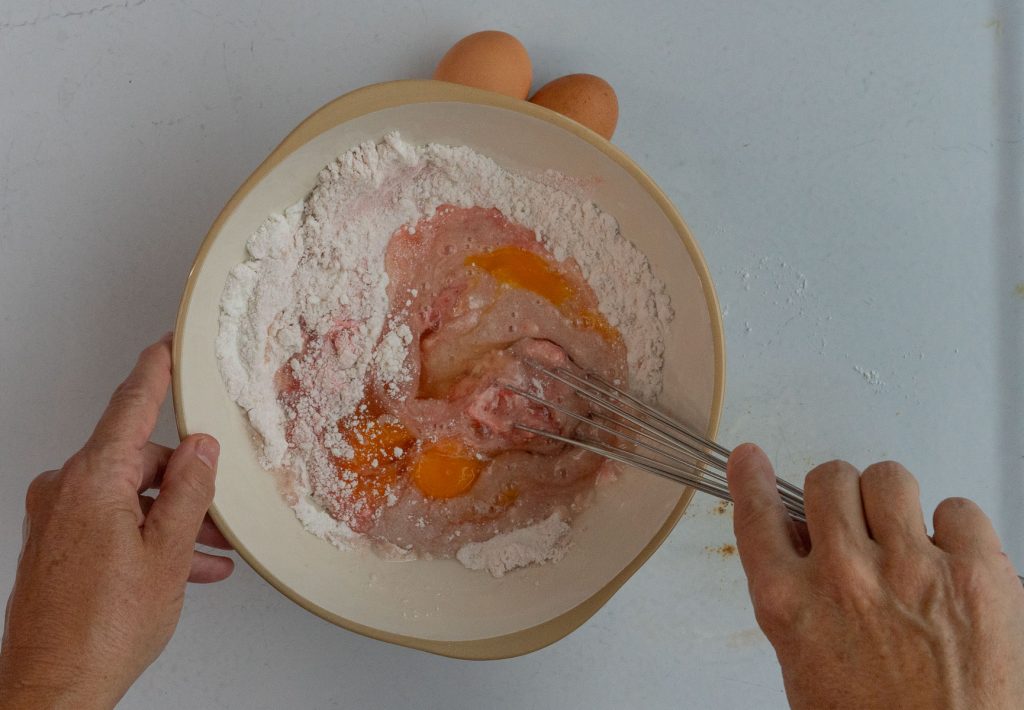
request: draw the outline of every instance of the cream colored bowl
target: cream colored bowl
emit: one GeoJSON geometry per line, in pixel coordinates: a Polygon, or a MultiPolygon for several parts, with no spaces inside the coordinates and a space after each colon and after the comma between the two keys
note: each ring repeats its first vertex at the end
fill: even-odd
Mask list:
{"type": "Polygon", "coordinates": [[[574,522],[573,547],[559,564],[517,570],[500,579],[465,569],[456,561],[388,562],[365,552],[341,551],[306,532],[279,495],[272,477],[259,466],[242,411],[229,399],[219,375],[215,353],[219,300],[229,269],[245,259],[245,240],[267,216],[301,199],[312,189],[319,169],[353,145],[397,128],[406,140],[467,145],[510,168],[525,171],[554,169],[571,176],[596,179],[595,202],[619,221],[623,234],[647,254],[657,275],[667,284],[675,314],[667,344],[664,404],[712,437],[717,429],[724,383],[724,357],[721,320],[711,279],[701,253],[679,214],[652,180],[615,146],[566,117],[529,103],[457,85],[430,81],[401,81],[370,86],[342,96],[312,114],[279,145],[229,200],[200,248],[184,292],[176,326],[173,391],[179,434],[206,432],[218,437],[222,446],[213,518],[241,555],[259,574],[299,605],[336,624],[374,638],[453,657],[487,659],[525,654],[560,639],[593,615],[660,545],[682,514],[690,498],[690,490],[648,474],[629,470],[614,484],[601,489],[594,503],[574,522]]]}

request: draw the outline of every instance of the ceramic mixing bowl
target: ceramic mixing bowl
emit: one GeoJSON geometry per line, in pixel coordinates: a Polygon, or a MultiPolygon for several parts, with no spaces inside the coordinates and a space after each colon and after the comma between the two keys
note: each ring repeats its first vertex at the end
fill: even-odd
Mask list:
{"type": "Polygon", "coordinates": [[[179,309],[174,344],[174,402],[180,436],[202,431],[218,437],[222,450],[212,517],[243,558],[270,583],[302,607],[342,627],[381,640],[448,656],[480,659],[508,657],[534,651],[566,635],[595,613],[661,544],[681,516],[691,496],[690,489],[639,471],[625,471],[615,483],[600,488],[593,504],[573,522],[573,546],[559,563],[517,570],[499,578],[465,568],[454,560],[386,561],[364,551],[342,551],[306,532],[279,494],[274,478],[260,466],[244,414],[228,397],[220,377],[215,352],[220,297],[229,269],[246,259],[245,241],[266,217],[307,196],[321,168],[353,145],[397,129],[407,141],[467,145],[513,170],[529,172],[553,169],[594,184],[593,201],[618,220],[623,234],[647,255],[657,276],[666,283],[675,313],[667,343],[663,405],[711,437],[716,433],[724,385],[724,356],[721,317],[708,269],[683,219],[658,187],[618,148],[570,119],[527,102],[456,85],[430,81],[399,81],[362,88],[327,104],[301,123],[242,185],[217,218],[196,256],[179,309]]]}

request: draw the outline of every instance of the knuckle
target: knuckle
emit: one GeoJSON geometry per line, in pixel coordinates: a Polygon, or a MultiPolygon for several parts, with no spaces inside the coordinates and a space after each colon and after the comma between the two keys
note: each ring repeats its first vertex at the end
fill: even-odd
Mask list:
{"type": "Polygon", "coordinates": [[[93,452],[88,444],[87,446],[71,455],[64,463],[62,470],[71,475],[77,475],[90,471],[93,452]]]}
{"type": "Polygon", "coordinates": [[[912,514],[916,517],[920,517],[920,492],[917,480],[907,469],[897,462],[891,461],[884,461],[870,465],[862,474],[860,484],[862,497],[870,503],[872,509],[879,513],[886,510],[891,515],[898,517],[906,522],[905,516],[912,514]]]}
{"type": "Polygon", "coordinates": [[[36,476],[29,484],[26,490],[25,501],[26,512],[31,514],[41,509],[46,503],[50,496],[50,492],[56,472],[52,471],[48,471],[36,476]]]}
{"type": "Polygon", "coordinates": [[[937,569],[935,557],[924,549],[913,548],[891,551],[882,559],[881,572],[886,584],[899,598],[918,599],[937,579],[937,569]]]}
{"type": "Polygon", "coordinates": [[[819,487],[826,486],[840,476],[845,475],[849,475],[856,472],[850,463],[840,460],[833,460],[821,464],[817,466],[808,473],[805,479],[805,489],[809,487],[819,487]]]}
{"type": "Polygon", "coordinates": [[[871,561],[857,556],[827,555],[816,560],[815,571],[816,587],[829,599],[856,614],[863,615],[880,605],[883,595],[879,572],[871,561]]]}
{"type": "Polygon", "coordinates": [[[776,575],[753,581],[750,586],[750,592],[757,622],[767,634],[776,634],[792,626],[798,614],[802,593],[797,582],[787,576],[776,575]]]}
{"type": "Polygon", "coordinates": [[[827,588],[835,590],[841,590],[852,587],[866,586],[872,578],[876,575],[876,571],[869,561],[849,552],[823,551],[823,547],[819,546],[812,553],[816,566],[817,574],[820,584],[827,588]]]}
{"type": "Polygon", "coordinates": [[[873,464],[868,468],[874,468],[892,474],[909,475],[909,471],[898,461],[886,459],[873,464]]]}
{"type": "Polygon", "coordinates": [[[96,480],[96,473],[123,465],[131,465],[131,461],[126,454],[119,452],[117,448],[109,445],[98,446],[90,443],[70,457],[65,464],[63,469],[66,473],[68,479],[78,485],[87,485],[91,482],[96,480]]]}
{"type": "Polygon", "coordinates": [[[206,500],[212,500],[214,489],[212,478],[202,472],[193,469],[189,471],[181,477],[180,484],[186,496],[195,501],[200,502],[206,500]]]}
{"type": "Polygon", "coordinates": [[[144,399],[144,392],[138,383],[131,379],[123,382],[116,387],[111,397],[110,401],[111,405],[133,405],[138,403],[144,399]]]}
{"type": "Polygon", "coordinates": [[[124,492],[124,486],[131,485],[120,476],[109,476],[113,472],[136,471],[139,467],[138,457],[117,444],[100,444],[88,443],[81,450],[70,457],[62,469],[57,496],[72,505],[86,501],[92,502],[118,500],[124,492]]]}
{"type": "Polygon", "coordinates": [[[735,508],[733,521],[735,532],[742,537],[744,531],[761,529],[772,516],[777,514],[775,506],[764,502],[748,502],[747,504],[735,508]]]}
{"type": "Polygon", "coordinates": [[[957,595],[969,603],[976,603],[987,604],[993,595],[994,586],[991,567],[982,560],[971,556],[958,556],[951,559],[949,563],[950,576],[957,595]]]}
{"type": "Polygon", "coordinates": [[[885,485],[896,482],[914,481],[914,479],[908,470],[898,462],[888,460],[875,463],[867,467],[862,474],[862,479],[866,485],[885,485]]]}

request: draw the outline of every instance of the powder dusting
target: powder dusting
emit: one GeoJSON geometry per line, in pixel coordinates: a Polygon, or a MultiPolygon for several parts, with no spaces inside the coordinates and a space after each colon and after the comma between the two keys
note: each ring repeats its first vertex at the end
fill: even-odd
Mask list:
{"type": "Polygon", "coordinates": [[[511,570],[533,564],[557,561],[563,557],[567,548],[570,528],[557,511],[541,523],[497,535],[484,542],[466,544],[458,550],[456,557],[468,569],[489,571],[494,577],[500,577],[511,570]]]}

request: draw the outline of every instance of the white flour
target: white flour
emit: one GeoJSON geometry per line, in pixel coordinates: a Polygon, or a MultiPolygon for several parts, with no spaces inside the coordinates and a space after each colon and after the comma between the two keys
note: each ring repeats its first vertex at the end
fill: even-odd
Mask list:
{"type": "Polygon", "coordinates": [[[466,544],[458,550],[456,557],[465,567],[475,570],[488,570],[494,577],[500,577],[512,569],[561,559],[567,549],[570,527],[557,512],[540,523],[501,534],[483,542],[466,544]]]}
{"type": "Polygon", "coordinates": [[[381,141],[362,143],[323,169],[309,198],[268,219],[247,242],[248,260],[231,270],[222,297],[217,354],[228,393],[246,412],[260,444],[260,462],[268,469],[286,468],[298,474],[296,513],[312,533],[345,547],[358,535],[325,514],[308,494],[310,476],[330,465],[320,438],[337,456],[349,446],[334,427],[337,421],[352,414],[361,401],[370,367],[383,382],[399,382],[409,377],[403,366],[412,335],[406,326],[395,328],[381,341],[389,306],[383,255],[394,231],[433,215],[440,205],[497,208],[509,219],[531,229],[559,261],[572,256],[597,296],[601,313],[621,334],[626,345],[631,389],[650,400],[660,393],[665,333],[673,314],[663,284],[654,277],[644,255],[619,233],[617,222],[582,195],[574,194],[563,176],[547,173],[538,180],[505,170],[491,159],[468,148],[432,144],[414,147],[392,132],[381,141]],[[330,347],[331,359],[301,355],[292,361],[292,377],[315,397],[292,408],[280,404],[276,374],[303,347],[304,337],[326,339],[340,322],[355,326],[330,347]],[[286,438],[286,424],[291,427],[292,447],[286,438]]]}

